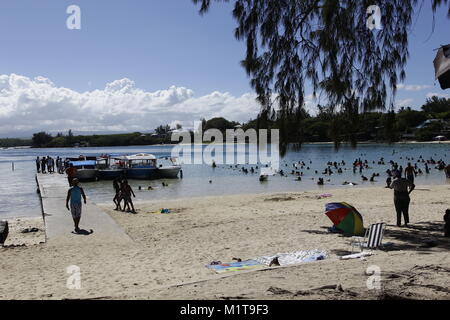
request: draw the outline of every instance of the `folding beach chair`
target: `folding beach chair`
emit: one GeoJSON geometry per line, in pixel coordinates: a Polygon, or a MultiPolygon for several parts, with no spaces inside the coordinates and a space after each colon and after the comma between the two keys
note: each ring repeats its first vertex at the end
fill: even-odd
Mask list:
{"type": "Polygon", "coordinates": [[[355,246],[360,247],[360,252],[364,248],[371,249],[375,249],[381,247],[385,228],[385,223],[380,223],[376,224],[373,224],[367,229],[364,237],[352,237],[352,253],[355,246]]]}

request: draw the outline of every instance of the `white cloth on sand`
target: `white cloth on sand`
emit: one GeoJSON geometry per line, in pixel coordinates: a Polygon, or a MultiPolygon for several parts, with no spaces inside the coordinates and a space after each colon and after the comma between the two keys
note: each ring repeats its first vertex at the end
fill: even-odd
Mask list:
{"type": "Polygon", "coordinates": [[[271,262],[277,257],[279,262],[280,266],[284,266],[297,264],[317,261],[326,259],[328,256],[327,252],[321,250],[315,249],[311,250],[300,251],[289,253],[281,253],[271,256],[266,256],[260,257],[255,260],[262,264],[266,265],[270,265],[271,262]]]}

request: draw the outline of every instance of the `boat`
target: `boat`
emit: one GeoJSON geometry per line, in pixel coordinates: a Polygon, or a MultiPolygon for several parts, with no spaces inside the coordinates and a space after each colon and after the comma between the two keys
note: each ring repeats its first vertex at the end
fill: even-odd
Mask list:
{"type": "Polygon", "coordinates": [[[80,156],[79,158],[70,158],[66,159],[69,160],[69,164],[73,165],[77,170],[76,177],[79,181],[92,181],[97,179],[96,158],[94,157],[84,157],[80,156]]]}
{"type": "Polygon", "coordinates": [[[177,164],[177,158],[162,158],[162,159],[170,161],[170,165],[166,165],[160,164],[157,169],[158,177],[161,178],[174,179],[178,178],[178,174],[179,174],[181,170],[181,166],[177,164]]]}
{"type": "Polygon", "coordinates": [[[113,180],[124,175],[124,169],[119,162],[119,161],[113,159],[109,156],[102,156],[96,159],[97,177],[100,180],[113,180]]]}
{"type": "Polygon", "coordinates": [[[118,157],[114,160],[118,160],[121,167],[123,166],[126,177],[130,179],[141,179],[148,180],[157,178],[157,174],[156,157],[151,154],[140,153],[140,154],[118,157]]]}

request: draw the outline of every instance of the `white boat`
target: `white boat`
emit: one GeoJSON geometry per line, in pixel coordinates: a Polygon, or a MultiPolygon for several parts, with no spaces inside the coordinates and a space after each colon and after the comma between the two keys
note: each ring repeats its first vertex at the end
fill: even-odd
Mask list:
{"type": "Polygon", "coordinates": [[[124,168],[120,166],[118,162],[116,161],[117,162],[112,161],[111,157],[109,156],[103,156],[98,158],[97,158],[96,162],[97,172],[97,177],[101,180],[111,180],[115,179],[124,175],[124,168]]]}
{"type": "Polygon", "coordinates": [[[178,178],[178,176],[182,168],[181,167],[178,163],[177,164],[178,160],[177,158],[161,158],[170,162],[168,163],[170,164],[166,165],[160,164],[157,170],[159,179],[160,178],[174,179],[178,178]]]}
{"type": "Polygon", "coordinates": [[[164,178],[173,179],[177,178],[181,168],[180,166],[164,166],[158,168],[158,174],[160,178],[164,178]]]}

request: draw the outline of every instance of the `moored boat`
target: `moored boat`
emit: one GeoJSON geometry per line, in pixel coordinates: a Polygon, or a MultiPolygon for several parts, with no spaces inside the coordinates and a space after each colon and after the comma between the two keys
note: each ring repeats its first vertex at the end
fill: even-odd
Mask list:
{"type": "Polygon", "coordinates": [[[180,166],[174,166],[163,166],[158,168],[158,176],[161,178],[173,179],[177,178],[181,168],[180,166]]]}
{"type": "Polygon", "coordinates": [[[97,176],[96,162],[95,158],[91,157],[82,157],[78,158],[69,158],[69,164],[73,165],[77,170],[76,177],[77,178],[81,181],[89,181],[96,180],[97,176]]]}
{"type": "Polygon", "coordinates": [[[125,176],[129,179],[141,179],[148,180],[157,178],[156,156],[149,154],[142,153],[140,154],[132,155],[115,158],[117,160],[123,165],[125,176]]]}
{"type": "Polygon", "coordinates": [[[169,165],[159,165],[157,169],[159,179],[160,178],[174,179],[178,178],[178,175],[181,170],[181,166],[177,164],[177,159],[175,158],[163,158],[163,159],[171,161],[169,165]]]}
{"type": "Polygon", "coordinates": [[[97,176],[99,180],[113,180],[123,175],[124,175],[124,169],[119,162],[113,159],[109,156],[105,156],[97,158],[96,162],[97,172],[97,176]]]}

